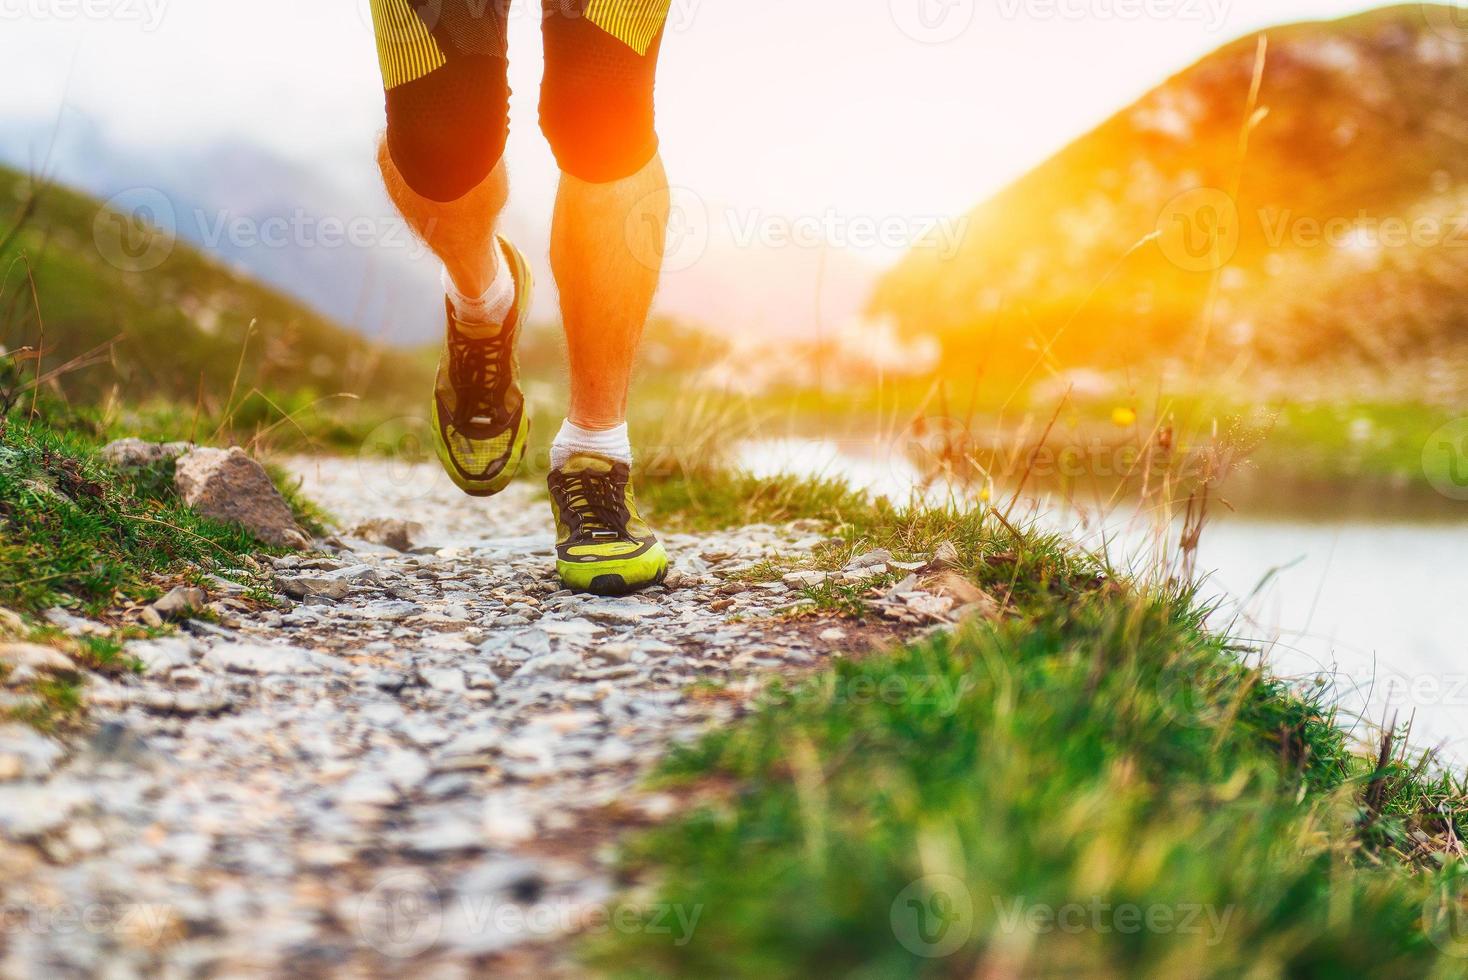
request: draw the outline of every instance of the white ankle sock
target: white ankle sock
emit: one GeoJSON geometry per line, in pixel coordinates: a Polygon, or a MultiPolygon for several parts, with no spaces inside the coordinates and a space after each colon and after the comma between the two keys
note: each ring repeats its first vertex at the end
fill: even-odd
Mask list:
{"type": "Polygon", "coordinates": [[[576,453],[588,452],[623,462],[631,466],[632,456],[628,426],[625,422],[614,428],[600,431],[585,429],[574,424],[568,419],[563,424],[551,447],[551,465],[553,469],[560,468],[576,453]]]}
{"type": "MultiPolygon", "coordinates": [[[[495,249],[496,265],[496,275],[488,288],[480,297],[468,297],[462,294],[445,268],[441,275],[442,284],[460,323],[460,332],[473,336],[476,332],[475,327],[497,328],[503,325],[513,308],[516,297],[515,281],[509,263],[497,244],[495,249]]],[[[494,333],[494,328],[485,332],[494,333]]]]}

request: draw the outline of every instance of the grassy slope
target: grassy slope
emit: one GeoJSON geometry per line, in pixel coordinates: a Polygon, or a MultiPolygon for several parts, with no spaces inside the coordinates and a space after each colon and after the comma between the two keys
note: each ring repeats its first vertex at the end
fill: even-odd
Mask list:
{"type": "Polygon", "coordinates": [[[115,395],[146,410],[131,415],[129,428],[192,429],[203,439],[225,419],[240,433],[273,423],[328,398],[324,412],[305,412],[301,422],[323,438],[350,445],[356,435],[340,431],[339,416],[350,416],[349,406],[332,396],[372,394],[375,412],[388,411],[399,400],[427,389],[430,366],[426,359],[379,347],[316,314],[291,299],[214,262],[183,241],[174,242],[157,268],[142,268],[127,256],[149,256],[149,243],[168,241],[163,232],[135,221],[127,228],[127,252],[120,250],[122,219],[88,196],[53,185],[39,186],[18,172],[0,166],[0,343],[12,350],[27,346],[43,350],[43,373],[102,348],[95,363],[65,372],[55,382],[73,403],[96,406],[115,395]]]}
{"type": "Polygon", "coordinates": [[[1360,358],[1372,363],[1453,353],[1460,349],[1464,249],[1457,248],[1468,172],[1458,134],[1468,120],[1468,63],[1451,32],[1434,30],[1427,17],[1451,24],[1451,9],[1430,4],[1407,4],[1336,21],[1272,27],[1259,105],[1268,111],[1252,132],[1241,171],[1238,149],[1257,52],[1257,35],[1226,45],[1125,109],[969,214],[968,236],[955,257],[918,247],[883,283],[872,303],[876,312],[893,315],[912,333],[942,335],[953,352],[983,356],[990,347],[1012,350],[1058,338],[1054,351],[1065,364],[1142,364],[1171,351],[1191,356],[1211,307],[1213,354],[1247,351],[1264,360],[1295,366],[1306,361],[1360,358]],[[1168,261],[1164,240],[1136,247],[1160,228],[1166,203],[1194,187],[1232,188],[1240,178],[1241,241],[1215,296],[1211,269],[1188,270],[1168,261]],[[1427,220],[1438,241],[1387,247],[1374,256],[1321,245],[1306,236],[1274,233],[1281,219],[1302,232],[1334,219],[1355,222],[1363,213],[1370,222],[1427,220]]]}
{"type": "Polygon", "coordinates": [[[1397,744],[1381,759],[1353,748],[1328,709],[1244,665],[1227,638],[1207,632],[1196,597],[1183,591],[1122,587],[1096,561],[1033,531],[1018,538],[981,514],[901,513],[878,506],[845,510],[844,543],[828,560],[879,544],[907,556],[929,554],[939,540],[955,540],[966,557],[964,572],[1007,605],[1006,617],[836,669],[792,688],[776,686],[754,718],[673,756],[660,778],[703,801],[675,823],[637,839],[628,852],[629,873],[655,881],[654,916],[671,904],[700,915],[690,943],[654,929],[622,929],[593,941],[587,954],[596,967],[627,976],[1442,976],[1459,975],[1466,948],[1452,940],[1465,893],[1457,842],[1468,829],[1468,798],[1459,780],[1434,774],[1397,744]],[[1062,929],[1043,912],[1076,907],[1062,929]]]}
{"type": "MultiPolygon", "coordinates": [[[[108,261],[110,217],[95,200],[59,187],[35,188],[25,176],[0,167],[0,241],[19,228],[0,253],[0,342],[9,347],[44,346],[43,372],[116,340],[108,361],[63,374],[56,382],[83,415],[90,414],[101,432],[161,439],[245,439],[270,428],[270,445],[300,447],[305,440],[316,447],[358,452],[379,423],[392,416],[421,417],[434,351],[386,352],[293,302],[222,267],[180,242],[158,268],[134,273],[108,261]],[[367,404],[329,398],[338,393],[370,393],[367,404]]],[[[1266,423],[1252,405],[1226,399],[1206,412],[1187,411],[1203,429],[1213,417],[1245,418],[1241,440],[1256,448],[1261,470],[1323,479],[1378,475],[1390,481],[1421,482],[1421,444],[1455,409],[1400,404],[1309,407],[1282,401],[1266,423]],[[1364,415],[1382,421],[1372,441],[1346,444],[1350,423],[1364,415]]],[[[776,422],[843,419],[887,425],[918,410],[936,411],[930,378],[902,385],[868,386],[815,398],[811,392],[782,392],[745,407],[732,397],[725,415],[757,413],[776,422]]],[[[635,406],[640,443],[650,427],[642,422],[684,412],[688,402],[681,382],[723,354],[718,340],[660,319],[649,327],[635,406]]],[[[539,325],[526,336],[521,353],[538,424],[533,429],[537,452],[545,448],[564,403],[561,341],[554,325],[539,325]]],[[[971,373],[951,386],[947,415],[1008,409],[1011,423],[1026,399],[1007,384],[973,384],[971,373]]],[[[1106,421],[1109,404],[1075,406],[1080,421],[1106,421]]],[[[699,451],[681,432],[675,449],[686,456],[699,451]]],[[[148,233],[138,226],[135,251],[148,233]]]]}
{"type": "MultiPolygon", "coordinates": [[[[0,608],[26,617],[17,631],[21,637],[62,647],[84,666],[107,673],[129,668],[119,655],[122,641],[154,632],[123,613],[123,606],[156,597],[168,586],[220,572],[251,587],[260,584],[255,556],[270,551],[243,529],[201,517],[185,507],[172,490],[171,474],[164,466],[128,475],[115,472],[98,457],[99,440],[76,431],[62,432],[17,413],[0,418],[0,608]],[[105,636],[73,639],[46,625],[37,617],[55,606],[97,619],[111,631],[105,636]]],[[[43,725],[64,722],[78,706],[75,677],[43,683],[23,715],[43,725]]],[[[301,517],[309,522],[313,514],[301,501],[294,501],[301,517]]],[[[0,640],[8,639],[5,625],[0,622],[0,640]]]]}

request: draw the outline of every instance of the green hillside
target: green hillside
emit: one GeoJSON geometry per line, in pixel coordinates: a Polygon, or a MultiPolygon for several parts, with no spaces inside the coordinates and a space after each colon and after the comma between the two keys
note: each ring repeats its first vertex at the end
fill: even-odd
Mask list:
{"type": "Polygon", "coordinates": [[[965,244],[953,257],[918,248],[887,277],[873,298],[873,312],[894,317],[909,334],[937,334],[951,354],[1032,349],[1051,343],[1062,364],[1110,367],[1181,353],[1250,354],[1261,364],[1352,363],[1375,365],[1445,358],[1468,340],[1468,52],[1468,31],[1451,31],[1448,8],[1411,4],[1328,23],[1299,24],[1240,39],[1177,75],[972,212],[965,244]],[[1250,94],[1261,65],[1257,98],[1250,94]]]}
{"type": "Polygon", "coordinates": [[[371,394],[379,404],[399,393],[425,389],[423,360],[375,345],[281,294],[223,266],[137,217],[125,217],[87,196],[0,167],[0,343],[13,352],[26,347],[41,352],[40,375],[76,362],[47,385],[74,404],[100,404],[116,397],[129,402],[171,400],[216,414],[230,407],[268,421],[277,406],[290,412],[337,393],[371,394]]]}

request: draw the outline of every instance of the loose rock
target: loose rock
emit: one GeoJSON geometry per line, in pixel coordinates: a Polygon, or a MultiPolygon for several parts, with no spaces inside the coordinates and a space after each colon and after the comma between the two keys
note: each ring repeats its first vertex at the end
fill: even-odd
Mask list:
{"type": "Polygon", "coordinates": [[[152,604],[152,609],[163,619],[174,620],[188,618],[203,609],[208,599],[207,594],[201,589],[193,587],[177,586],[152,604]]]}
{"type": "Polygon", "coordinates": [[[379,518],[358,523],[351,532],[353,536],[374,544],[385,546],[400,552],[410,552],[416,545],[416,541],[424,532],[424,526],[416,522],[393,518],[379,518]]]}
{"type": "Polygon", "coordinates": [[[305,549],[310,541],[296,523],[289,507],[262,466],[241,449],[236,447],[228,450],[208,448],[195,449],[179,457],[175,465],[175,486],[180,496],[188,506],[205,516],[242,525],[267,544],[278,547],[305,549]]]}
{"type": "Polygon", "coordinates": [[[818,571],[801,571],[785,575],[782,580],[785,585],[793,589],[801,589],[819,586],[825,584],[829,577],[828,572],[818,571]]]}
{"type": "Polygon", "coordinates": [[[882,566],[884,571],[886,565],[892,561],[893,557],[892,553],[886,549],[877,549],[852,559],[844,566],[843,571],[850,572],[882,566]]]}
{"type": "Polygon", "coordinates": [[[135,659],[141,663],[146,674],[161,674],[178,668],[190,666],[194,661],[196,645],[189,637],[178,636],[126,643],[123,650],[124,655],[135,659]]]}
{"type": "Polygon", "coordinates": [[[314,655],[308,651],[292,647],[242,643],[217,646],[208,651],[202,659],[205,664],[216,669],[239,673],[259,675],[272,674],[297,674],[314,673],[321,669],[314,655]]]}
{"type": "Polygon", "coordinates": [[[936,548],[929,566],[931,570],[938,571],[949,569],[957,569],[961,567],[961,555],[956,545],[948,541],[944,541],[936,548]]]}
{"type": "Polygon", "coordinates": [[[32,643],[8,643],[0,645],[0,665],[5,665],[15,669],[27,669],[41,673],[71,673],[77,670],[76,664],[67,656],[60,651],[50,647],[32,643]]]}
{"type": "Polygon", "coordinates": [[[57,762],[64,754],[62,747],[52,740],[25,726],[12,723],[0,724],[0,783],[13,780],[39,778],[51,772],[57,762]]]}
{"type": "Polygon", "coordinates": [[[533,677],[559,679],[569,676],[581,663],[580,658],[568,653],[553,653],[533,658],[520,667],[514,675],[518,678],[529,678],[533,677]]]}
{"type": "Polygon", "coordinates": [[[165,462],[172,462],[192,448],[188,443],[178,442],[163,444],[152,443],[136,438],[127,438],[112,442],[102,448],[101,454],[103,459],[115,468],[123,471],[139,469],[165,462]]]}
{"type": "Polygon", "coordinates": [[[285,595],[298,599],[303,599],[309,596],[322,596],[333,599],[343,599],[351,592],[351,585],[347,580],[310,576],[298,576],[296,577],[277,577],[276,581],[278,586],[285,595]]]}

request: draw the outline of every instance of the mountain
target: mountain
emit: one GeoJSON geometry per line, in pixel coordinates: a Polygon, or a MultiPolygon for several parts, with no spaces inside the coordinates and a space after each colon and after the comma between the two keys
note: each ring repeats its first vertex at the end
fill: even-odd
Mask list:
{"type": "Polygon", "coordinates": [[[0,161],[54,179],[104,200],[142,188],[151,189],[167,201],[167,217],[178,236],[225,263],[233,264],[366,336],[390,343],[417,344],[434,340],[443,326],[438,301],[438,264],[414,238],[376,185],[358,190],[326,179],[315,171],[246,141],[214,142],[189,147],[134,146],[117,138],[95,119],[69,110],[60,121],[15,119],[0,121],[0,161]]]}
{"type": "Polygon", "coordinates": [[[241,394],[253,388],[300,397],[348,392],[382,397],[426,386],[420,361],[365,340],[291,297],[207,256],[158,223],[167,199],[147,188],[104,204],[94,198],[0,166],[0,344],[13,351],[26,346],[41,351],[43,372],[86,357],[90,365],[64,373],[57,381],[70,397],[81,402],[103,402],[115,391],[129,398],[170,397],[192,405],[197,397],[218,405],[237,385],[241,394]]]}
{"type": "Polygon", "coordinates": [[[1332,22],[1294,24],[1237,40],[1167,81],[970,213],[962,245],[950,254],[916,248],[877,286],[869,312],[894,318],[904,334],[939,336],[950,358],[991,357],[1021,368],[1048,344],[1058,364],[1115,367],[1204,351],[1215,361],[1245,355],[1256,363],[1352,362],[1381,366],[1412,358],[1448,357],[1468,340],[1468,27],[1449,7],[1413,3],[1332,22]]]}
{"type": "MultiPolygon", "coordinates": [[[[152,188],[167,200],[167,212],[179,236],[215,258],[238,267],[361,334],[388,343],[415,345],[437,341],[442,328],[438,262],[412,237],[372,177],[364,148],[363,172],[370,178],[362,189],[243,140],[190,146],[135,146],[118,137],[96,119],[69,109],[61,119],[0,119],[0,162],[45,175],[104,200],[141,188],[152,188]]],[[[655,312],[707,326],[726,336],[773,338],[822,336],[858,318],[882,268],[857,254],[835,248],[766,247],[734,240],[735,206],[711,201],[698,206],[709,237],[696,254],[676,256],[664,274],[655,312]]],[[[549,251],[548,204],[513,199],[504,218],[507,232],[542,269],[549,251]]],[[[534,319],[548,321],[559,318],[553,281],[546,275],[535,297],[534,319]]]]}

